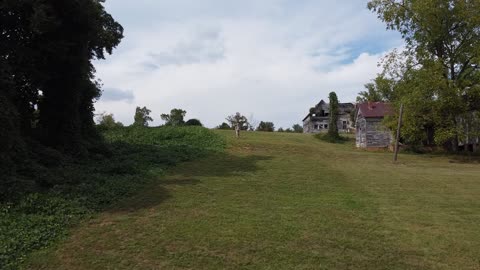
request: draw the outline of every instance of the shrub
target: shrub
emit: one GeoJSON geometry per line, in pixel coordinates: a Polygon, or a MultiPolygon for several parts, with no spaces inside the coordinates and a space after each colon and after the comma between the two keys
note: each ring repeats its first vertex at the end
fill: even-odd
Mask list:
{"type": "Polygon", "coordinates": [[[186,122],[185,123],[186,126],[203,126],[203,125],[200,120],[196,119],[191,119],[186,122]]]}

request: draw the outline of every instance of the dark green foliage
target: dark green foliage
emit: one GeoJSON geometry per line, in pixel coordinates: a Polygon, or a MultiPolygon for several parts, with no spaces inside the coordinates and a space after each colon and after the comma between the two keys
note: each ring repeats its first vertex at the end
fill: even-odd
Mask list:
{"type": "Polygon", "coordinates": [[[134,117],[134,121],[133,126],[136,127],[148,127],[150,122],[154,120],[150,117],[151,110],[150,110],[146,107],[140,108],[142,107],[137,107],[136,110],[134,117]]]}
{"type": "Polygon", "coordinates": [[[274,132],[275,130],[274,124],[271,122],[264,122],[262,120],[256,130],[257,131],[270,132],[274,132]]]}
{"type": "Polygon", "coordinates": [[[302,126],[298,124],[294,124],[292,127],[293,131],[296,133],[303,133],[303,131],[304,131],[302,126]]]}
{"type": "Polygon", "coordinates": [[[222,124],[216,127],[216,129],[225,130],[230,130],[233,128],[226,123],[224,121],[222,124]]]}
{"type": "Polygon", "coordinates": [[[200,120],[196,119],[191,119],[185,122],[186,127],[187,126],[203,126],[203,125],[200,120]]]}
{"type": "Polygon", "coordinates": [[[180,126],[185,124],[184,119],[185,116],[187,112],[185,110],[179,109],[172,109],[170,113],[171,114],[163,114],[161,115],[161,119],[165,121],[165,125],[168,126],[180,126]]]}
{"type": "Polygon", "coordinates": [[[280,128],[276,131],[282,133],[286,131],[282,128],[280,128]]]}
{"type": "Polygon", "coordinates": [[[338,120],[338,112],[339,104],[337,96],[335,92],[331,92],[329,95],[329,113],[330,111],[329,118],[329,127],[327,135],[331,138],[339,138],[338,128],[337,124],[338,120]]]}
{"type": "Polygon", "coordinates": [[[180,162],[194,159],[215,151],[221,151],[225,146],[225,140],[207,129],[199,127],[163,127],[159,128],[118,128],[105,131],[106,139],[110,142],[107,151],[99,153],[81,161],[65,158],[59,151],[43,149],[37,159],[44,162],[31,165],[30,178],[42,177],[50,189],[37,189],[30,192],[17,195],[15,200],[4,201],[0,205],[0,269],[14,269],[21,263],[29,252],[47,246],[59,238],[66,235],[68,228],[96,211],[106,208],[112,203],[141,189],[148,183],[158,179],[158,175],[167,168],[180,162]]]}
{"type": "Polygon", "coordinates": [[[38,152],[33,148],[40,143],[74,157],[85,157],[89,151],[101,145],[101,138],[95,128],[93,118],[93,103],[100,95],[100,85],[96,82],[92,60],[105,59],[105,53],[111,53],[123,37],[123,28],[104,10],[103,1],[87,0],[46,1],[40,0],[5,0],[0,2],[0,175],[0,197],[14,192],[17,187],[43,183],[41,179],[25,178],[41,160],[35,160],[38,152]]]}

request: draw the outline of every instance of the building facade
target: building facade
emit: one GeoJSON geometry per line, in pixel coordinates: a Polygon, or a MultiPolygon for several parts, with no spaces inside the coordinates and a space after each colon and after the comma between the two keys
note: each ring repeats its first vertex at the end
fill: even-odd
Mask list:
{"type": "Polygon", "coordinates": [[[383,119],[388,115],[392,115],[392,107],[389,103],[377,102],[369,102],[367,103],[357,104],[356,127],[356,146],[359,148],[388,148],[393,142],[393,136],[392,131],[387,128],[383,125],[383,119]]]}
{"type": "MultiPolygon", "coordinates": [[[[311,133],[309,134],[327,132],[329,127],[330,113],[329,108],[329,104],[322,99],[315,107],[311,108],[309,114],[303,119],[303,123],[304,133],[311,133]]],[[[339,103],[338,118],[337,125],[339,132],[346,133],[350,133],[354,130],[353,127],[353,123],[351,120],[351,114],[355,109],[355,105],[352,103],[339,103]]]]}

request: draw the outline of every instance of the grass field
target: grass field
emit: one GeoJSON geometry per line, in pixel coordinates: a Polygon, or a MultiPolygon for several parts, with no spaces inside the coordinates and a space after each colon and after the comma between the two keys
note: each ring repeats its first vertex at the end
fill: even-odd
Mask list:
{"type": "Polygon", "coordinates": [[[226,153],[218,153],[202,159],[181,164],[156,180],[136,196],[126,199],[90,220],[71,230],[71,236],[54,247],[34,254],[26,267],[33,269],[480,269],[480,165],[476,163],[465,163],[446,157],[419,155],[401,155],[399,164],[392,164],[390,153],[373,153],[356,150],[351,143],[339,145],[329,144],[304,134],[246,133],[238,140],[232,138],[233,133],[218,131],[229,139],[226,153]]]}

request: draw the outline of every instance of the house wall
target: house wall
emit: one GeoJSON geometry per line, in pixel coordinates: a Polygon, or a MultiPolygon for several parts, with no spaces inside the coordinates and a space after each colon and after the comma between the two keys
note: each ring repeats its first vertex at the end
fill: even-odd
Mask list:
{"type": "Polygon", "coordinates": [[[365,148],[367,147],[366,134],[366,120],[363,116],[359,116],[357,119],[356,126],[356,146],[359,148],[365,148]]]}
{"type": "MultiPolygon", "coordinates": [[[[313,119],[310,117],[304,121],[304,133],[324,133],[328,132],[329,119],[328,117],[322,118],[313,119]]],[[[348,133],[352,132],[353,129],[352,124],[350,119],[350,115],[339,115],[339,118],[337,124],[338,129],[340,133],[348,133]],[[346,126],[344,126],[344,121],[346,124],[346,126]]]]}
{"type": "Polygon", "coordinates": [[[364,118],[363,116],[359,116],[357,119],[356,146],[360,148],[382,148],[387,147],[393,142],[393,137],[391,131],[384,126],[382,122],[384,118],[364,118]]]}

